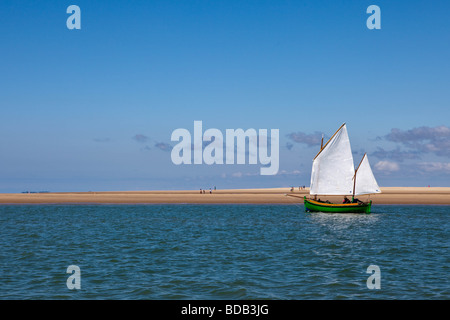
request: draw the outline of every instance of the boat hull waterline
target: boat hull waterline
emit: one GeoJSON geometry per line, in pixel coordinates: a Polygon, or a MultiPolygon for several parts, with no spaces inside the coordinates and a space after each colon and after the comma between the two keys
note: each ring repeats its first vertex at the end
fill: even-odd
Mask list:
{"type": "Polygon", "coordinates": [[[347,203],[339,204],[323,202],[310,199],[304,198],[305,211],[313,212],[336,213],[363,213],[370,214],[372,201],[370,201],[367,203],[347,203]]]}

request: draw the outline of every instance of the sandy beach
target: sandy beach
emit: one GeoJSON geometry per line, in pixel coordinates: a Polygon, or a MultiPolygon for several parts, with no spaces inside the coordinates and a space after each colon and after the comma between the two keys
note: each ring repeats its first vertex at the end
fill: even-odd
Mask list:
{"type": "MultiPolygon", "coordinates": [[[[214,204],[303,204],[303,196],[309,196],[309,189],[300,190],[296,188],[293,192],[288,188],[267,188],[265,189],[239,189],[213,190],[211,195],[207,189],[205,194],[200,194],[200,190],[182,191],[135,191],[93,192],[23,193],[6,193],[0,194],[0,204],[87,204],[91,203],[104,204],[167,204],[171,203],[214,204]]],[[[450,187],[386,187],[381,189],[383,193],[357,197],[364,201],[371,199],[374,204],[441,204],[450,205],[450,187]]],[[[327,199],[334,202],[341,202],[344,197],[338,196],[328,197],[319,197],[323,200],[327,199]]]]}

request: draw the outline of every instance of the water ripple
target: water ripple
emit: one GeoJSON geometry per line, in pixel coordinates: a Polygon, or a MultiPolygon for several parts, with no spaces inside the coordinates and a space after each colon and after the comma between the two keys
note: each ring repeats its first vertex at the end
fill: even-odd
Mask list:
{"type": "Polygon", "coordinates": [[[307,214],[297,206],[221,205],[34,205],[29,206],[0,206],[0,279],[2,283],[1,299],[444,299],[450,299],[448,275],[450,263],[448,244],[450,206],[376,206],[372,215],[338,214],[307,214]],[[381,268],[381,290],[368,290],[366,268],[373,263],[381,268]],[[81,268],[81,290],[69,290],[66,285],[68,266],[75,264],[81,268]]]}

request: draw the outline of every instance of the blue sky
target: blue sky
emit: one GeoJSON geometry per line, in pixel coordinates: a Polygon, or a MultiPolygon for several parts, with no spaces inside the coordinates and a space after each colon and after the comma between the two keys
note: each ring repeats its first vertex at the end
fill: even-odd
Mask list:
{"type": "Polygon", "coordinates": [[[309,185],[311,162],[319,147],[316,137],[331,136],[342,123],[346,123],[357,163],[366,151],[380,186],[450,186],[450,29],[448,21],[450,6],[448,1],[294,1],[6,1],[0,2],[0,148],[0,192],[41,191],[138,190],[261,187],[272,187],[309,185]],[[194,120],[202,120],[204,128],[231,129],[280,129],[280,171],[275,177],[258,175],[260,165],[174,165],[170,158],[171,134],[177,127],[193,131],[194,120]],[[73,3],[81,8],[81,30],[68,30],[66,8],[73,3]],[[366,8],[373,3],[381,8],[381,30],[368,30],[366,8]]]}

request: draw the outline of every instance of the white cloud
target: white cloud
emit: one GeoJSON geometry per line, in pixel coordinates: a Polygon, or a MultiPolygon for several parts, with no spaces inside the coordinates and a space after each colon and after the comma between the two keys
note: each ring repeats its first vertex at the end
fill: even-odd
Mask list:
{"type": "Polygon", "coordinates": [[[420,162],[422,163],[418,163],[418,165],[420,169],[426,172],[435,172],[450,173],[450,163],[436,162],[420,162]]]}
{"type": "Polygon", "coordinates": [[[376,170],[388,172],[394,172],[399,170],[399,166],[398,163],[389,161],[379,161],[374,166],[376,170]]]}

